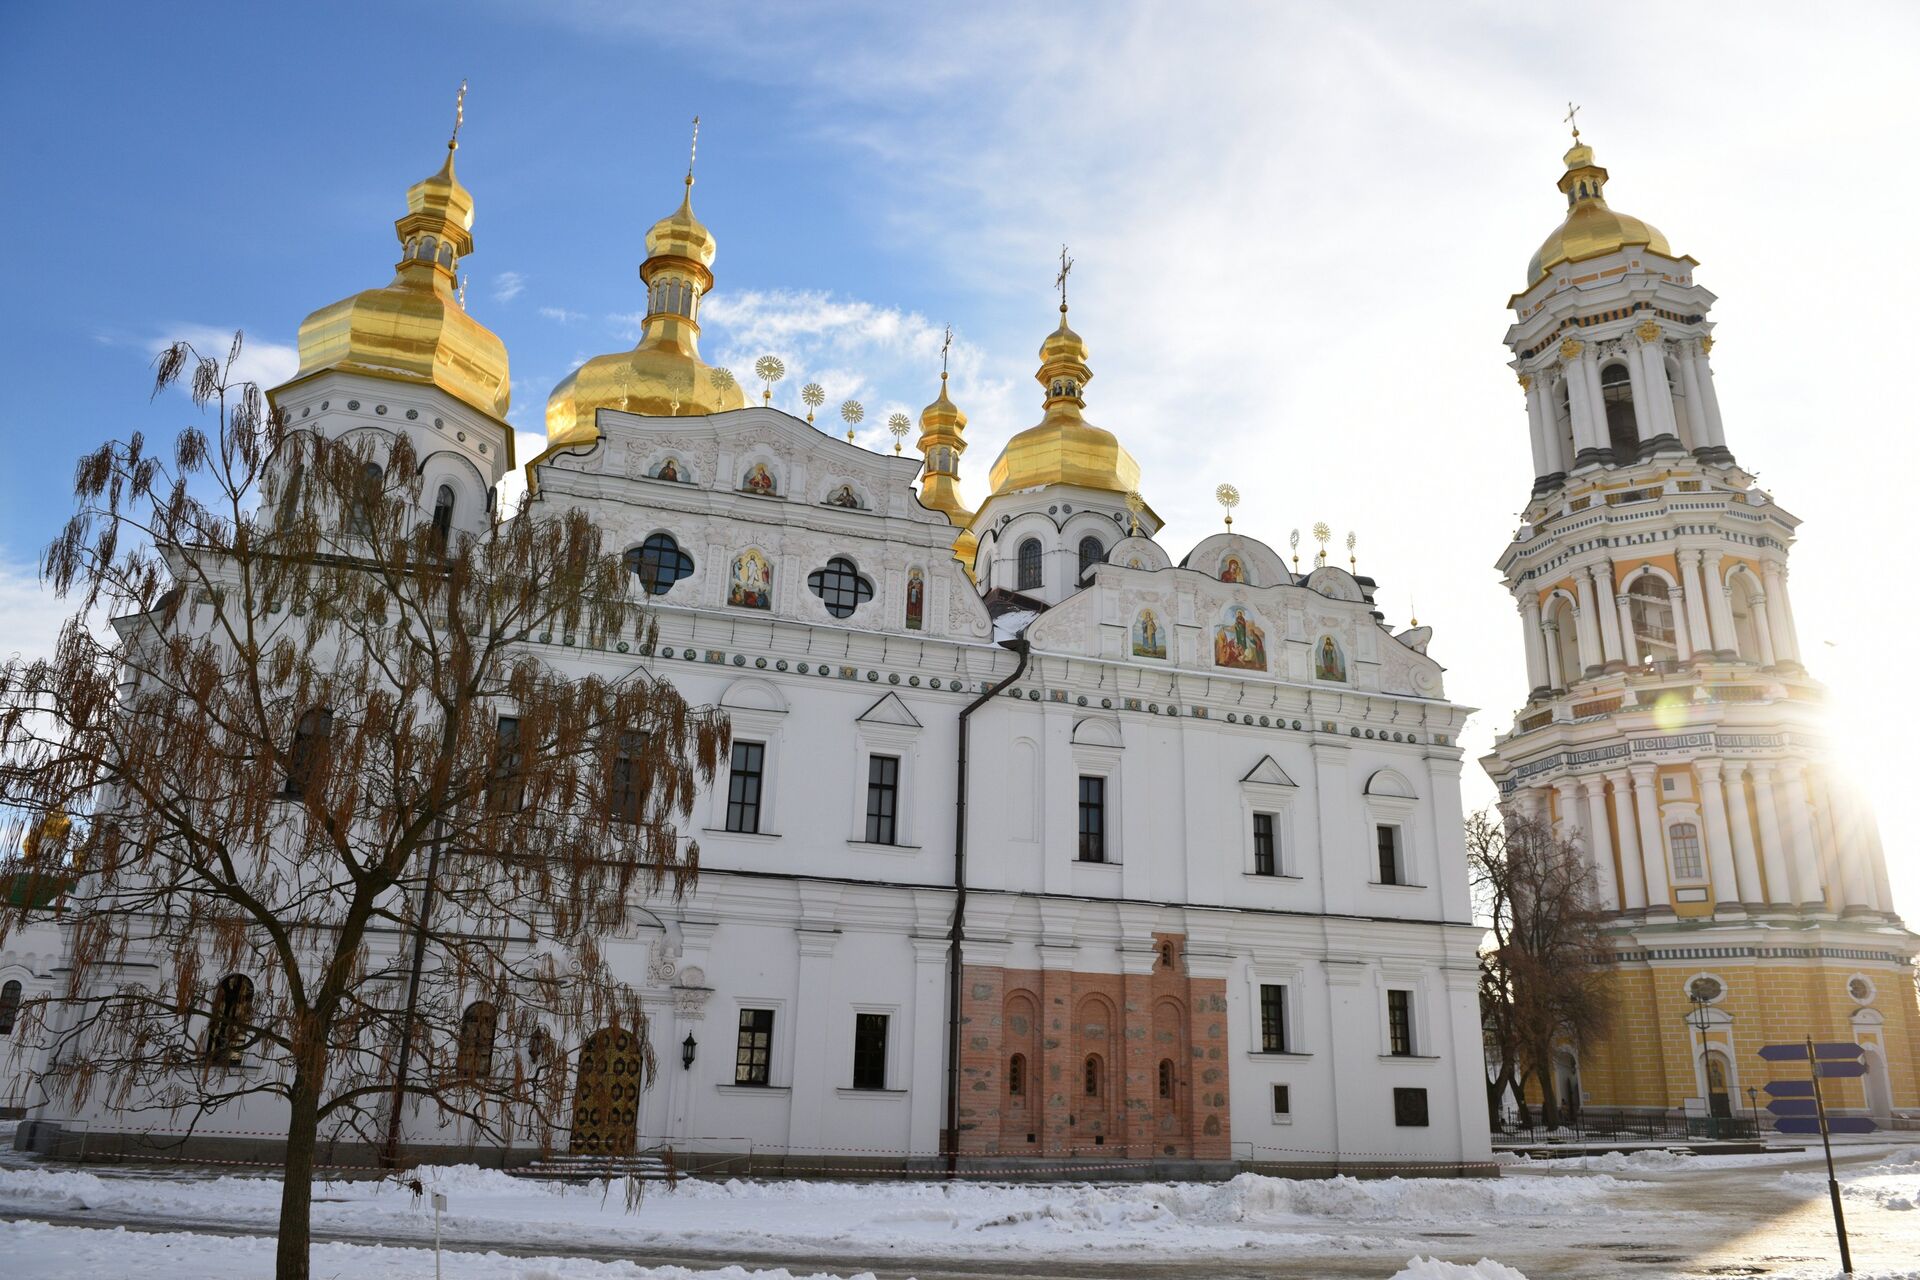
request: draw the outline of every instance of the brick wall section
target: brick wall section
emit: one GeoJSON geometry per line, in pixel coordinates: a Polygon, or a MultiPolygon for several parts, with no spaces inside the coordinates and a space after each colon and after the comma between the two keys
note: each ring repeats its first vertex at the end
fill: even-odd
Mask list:
{"type": "Polygon", "coordinates": [[[1141,974],[1091,973],[969,965],[963,970],[961,1022],[960,1150],[967,1155],[1091,1155],[1225,1159],[1231,1154],[1225,980],[1191,978],[1186,971],[1183,935],[1155,933],[1153,968],[1141,974]],[[1027,1058],[1024,1096],[1009,1095],[1008,1064],[1016,1052],[1027,1058]],[[1088,1055],[1101,1058],[1097,1094],[1086,1093],[1088,1055]],[[1160,1094],[1161,1062],[1171,1063],[1169,1097],[1160,1094]],[[1038,1009],[1037,1025],[1029,1025],[1028,1008],[1038,1009]]]}

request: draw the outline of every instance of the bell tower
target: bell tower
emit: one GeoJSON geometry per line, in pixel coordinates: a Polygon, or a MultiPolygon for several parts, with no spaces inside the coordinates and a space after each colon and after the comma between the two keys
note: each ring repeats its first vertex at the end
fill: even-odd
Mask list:
{"type": "Polygon", "coordinates": [[[1520,616],[1527,699],[1482,764],[1499,787],[1503,811],[1543,818],[1587,850],[1599,903],[1613,914],[1618,1015],[1607,1044],[1574,1046],[1591,1105],[1659,1110],[1725,1104],[1711,1096],[1760,1071],[1752,1050],[1770,1039],[1859,1037],[1887,1089],[1853,1093],[1854,1106],[1891,1096],[1896,1107],[1920,1102],[1913,1055],[1920,1033],[1908,963],[1917,942],[1895,914],[1878,827],[1867,803],[1831,758],[1825,690],[1805,669],[1787,583],[1798,519],[1755,484],[1730,449],[1711,368],[1714,295],[1695,281],[1695,259],[1675,253],[1660,230],[1608,203],[1608,173],[1576,131],[1559,182],[1566,214],[1532,258],[1505,337],[1525,403],[1534,477],[1518,530],[1496,564],[1520,616]],[[1686,1049],[1680,1018],[1695,993],[1713,992],[1713,1044],[1686,1049]]]}

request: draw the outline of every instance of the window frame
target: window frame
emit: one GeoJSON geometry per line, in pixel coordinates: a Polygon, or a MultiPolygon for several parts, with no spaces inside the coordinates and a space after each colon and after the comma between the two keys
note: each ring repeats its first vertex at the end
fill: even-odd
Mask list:
{"type": "Polygon", "coordinates": [[[521,717],[517,714],[498,714],[495,722],[493,752],[485,794],[485,804],[491,813],[518,813],[525,804],[524,752],[520,735],[521,717]]]}
{"type": "Polygon", "coordinates": [[[623,565],[639,584],[643,594],[658,597],[667,595],[677,582],[693,577],[698,563],[670,531],[656,530],[636,545],[627,549],[622,556],[623,565]],[[670,564],[675,573],[662,584],[660,574],[661,568],[670,564]]]}
{"type": "Polygon", "coordinates": [[[726,796],[723,813],[723,831],[732,834],[763,835],[762,822],[766,805],[767,742],[748,739],[735,739],[730,749],[726,796]],[[736,795],[735,781],[743,772],[739,762],[742,749],[757,751],[758,757],[751,772],[753,798],[749,801],[736,795]],[[736,825],[736,810],[744,817],[751,808],[752,826],[736,825]]]}
{"type": "Polygon", "coordinates": [[[902,756],[875,752],[867,754],[867,802],[865,820],[864,843],[895,847],[899,842],[899,809],[900,785],[905,771],[902,756]]]}
{"type": "Polygon", "coordinates": [[[891,1022],[892,1012],[888,1010],[855,1009],[854,1016],[851,1089],[866,1092],[888,1092],[887,1082],[891,1073],[890,1059],[892,1050],[891,1022]],[[870,1039],[877,1019],[879,1039],[877,1049],[870,1039]]]}
{"type": "Polygon", "coordinates": [[[735,1075],[731,1083],[736,1087],[755,1088],[772,1088],[776,1041],[775,1029],[779,1024],[778,1009],[769,1005],[744,1005],[739,1006],[736,1027],[735,1075]],[[765,1029],[749,1024],[749,1016],[765,1015],[765,1029]],[[765,1037],[765,1046],[748,1045],[749,1035],[765,1037]],[[755,1053],[763,1054],[763,1060],[756,1064],[750,1060],[743,1062],[743,1054],[749,1057],[755,1053]],[[759,1079],[751,1078],[757,1064],[759,1079]],[[749,1077],[742,1079],[743,1068],[749,1077]]]}
{"type": "Polygon", "coordinates": [[[1280,873],[1277,813],[1265,810],[1257,810],[1252,813],[1253,863],[1252,875],[1270,878],[1277,877],[1280,873]]]}
{"type": "Polygon", "coordinates": [[[333,713],[329,707],[311,707],[300,713],[290,737],[282,784],[278,794],[286,799],[305,799],[306,789],[314,780],[315,773],[323,769],[332,729],[333,713]]]}
{"type": "Polygon", "coordinates": [[[1109,801],[1107,794],[1107,774],[1082,772],[1077,777],[1077,821],[1076,862],[1103,866],[1110,862],[1107,832],[1111,825],[1108,821],[1109,801]],[[1095,815],[1097,830],[1088,832],[1088,818],[1090,812],[1095,815]],[[1088,856],[1090,838],[1095,843],[1097,856],[1088,856]],[[1095,794],[1093,800],[1089,800],[1090,783],[1095,794]]]}
{"type": "Polygon", "coordinates": [[[1288,1054],[1292,1052],[1289,1040],[1289,1001],[1287,984],[1261,981],[1256,986],[1260,1052],[1264,1054],[1288,1054]]]}
{"type": "Polygon", "coordinates": [[[1016,591],[1022,592],[1044,590],[1044,547],[1039,536],[1027,535],[1016,544],[1015,560],[1016,572],[1016,591]]]}
{"type": "Polygon", "coordinates": [[[10,978],[0,984],[0,1037],[11,1037],[17,1024],[18,1012],[24,999],[24,984],[20,979],[10,978]]]}
{"type": "Polygon", "coordinates": [[[1676,882],[1703,883],[1708,879],[1707,867],[1699,820],[1690,814],[1685,816],[1676,816],[1664,819],[1663,830],[1673,876],[1676,882]],[[1682,840],[1688,841],[1691,870],[1683,870],[1681,864],[1682,840]],[[1684,827],[1689,833],[1683,836],[1676,834],[1684,827]]]}
{"type": "Polygon", "coordinates": [[[1076,545],[1077,582],[1085,583],[1091,571],[1100,564],[1105,563],[1110,549],[1095,535],[1090,533],[1082,536],[1076,545]],[[1090,545],[1096,554],[1089,558],[1087,553],[1090,545]]]}
{"type": "Polygon", "coordinates": [[[1376,820],[1374,824],[1375,885],[1392,887],[1411,887],[1406,865],[1404,829],[1401,823],[1376,820]]]}
{"type": "Polygon", "coordinates": [[[612,821],[637,825],[645,811],[645,800],[651,785],[643,767],[636,778],[636,768],[650,747],[651,733],[642,730],[621,732],[610,767],[606,798],[608,816],[612,821]]]}
{"type": "Polygon", "coordinates": [[[1393,1086],[1393,1100],[1394,1122],[1396,1127],[1431,1127],[1431,1119],[1428,1092],[1425,1086],[1393,1086]]]}
{"type": "Polygon", "coordinates": [[[1269,1090],[1270,1108],[1270,1116],[1276,1123],[1290,1123],[1292,1119],[1290,1091],[1290,1083],[1270,1082],[1269,1090]]]}
{"type": "Polygon", "coordinates": [[[860,572],[855,561],[850,556],[834,555],[829,557],[824,565],[809,572],[805,583],[809,593],[815,597],[830,616],[838,620],[850,619],[861,607],[875,599],[876,590],[873,580],[860,572]]]}
{"type": "Polygon", "coordinates": [[[1410,987],[1388,987],[1385,994],[1387,1057],[1410,1058],[1419,1057],[1418,1022],[1414,1008],[1414,989],[1410,987]]]}

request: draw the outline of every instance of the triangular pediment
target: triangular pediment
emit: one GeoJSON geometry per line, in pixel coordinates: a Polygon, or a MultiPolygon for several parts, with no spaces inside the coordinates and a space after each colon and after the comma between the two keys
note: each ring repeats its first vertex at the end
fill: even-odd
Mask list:
{"type": "Polygon", "coordinates": [[[1244,783],[1293,787],[1297,786],[1270,755],[1263,757],[1241,781],[1244,783]]]}
{"type": "Polygon", "coordinates": [[[889,692],[873,704],[858,718],[858,722],[868,724],[878,724],[912,728],[923,727],[896,693],[889,692]]]}

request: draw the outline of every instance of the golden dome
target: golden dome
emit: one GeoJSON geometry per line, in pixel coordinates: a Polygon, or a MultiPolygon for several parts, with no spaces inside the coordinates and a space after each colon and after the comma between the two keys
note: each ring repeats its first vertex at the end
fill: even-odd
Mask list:
{"type": "Polygon", "coordinates": [[[1000,494],[1042,485],[1063,484],[1124,494],[1139,487],[1139,465],[1111,433],[1084,420],[1083,386],[1091,376],[1085,342],[1067,325],[1067,307],[1062,303],[1060,324],[1042,344],[1036,378],[1046,390],[1043,421],[1011,438],[989,471],[992,492],[1000,494]]]}
{"type": "Polygon", "coordinates": [[[597,439],[596,412],[603,408],[656,416],[703,415],[746,407],[746,397],[730,375],[705,364],[698,355],[698,307],[714,281],[710,270],[717,241],[691,210],[690,198],[693,179],[689,174],[680,208],[653,225],[646,237],[648,257],[638,271],[648,287],[648,311],[640,341],[633,350],[591,358],[559,383],[547,400],[546,425],[549,447],[590,443],[597,439]]]}
{"type": "Polygon", "coordinates": [[[948,396],[947,373],[943,368],[939,393],[934,401],[924,408],[920,416],[921,434],[916,445],[924,459],[919,498],[922,506],[945,513],[951,522],[964,532],[974,513],[964,505],[959,493],[959,459],[966,449],[964,433],[968,418],[948,396]]]}
{"type": "Polygon", "coordinates": [[[391,284],[359,293],[311,313],[298,329],[300,365],[295,381],[329,369],[340,369],[435,386],[503,424],[510,400],[507,351],[501,340],[467,313],[456,295],[457,266],[472,249],[473,200],[453,171],[457,142],[450,142],[446,161],[438,172],[408,188],[408,213],[394,223],[404,251],[391,284]]]}
{"type": "Polygon", "coordinates": [[[1608,172],[1595,163],[1592,149],[1579,141],[1576,133],[1574,145],[1565,154],[1566,171],[1558,185],[1569,201],[1567,216],[1532,257],[1528,269],[1528,288],[1545,278],[1554,266],[1599,257],[1628,246],[1642,246],[1663,257],[1674,257],[1664,234],[1646,222],[1608,207],[1603,192],[1608,172]]]}

